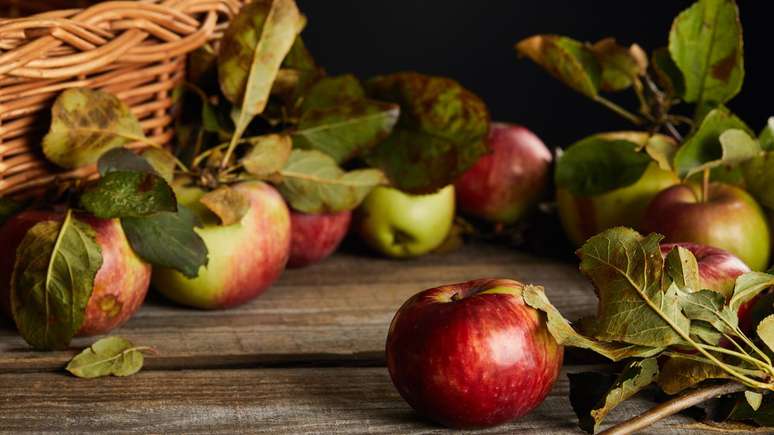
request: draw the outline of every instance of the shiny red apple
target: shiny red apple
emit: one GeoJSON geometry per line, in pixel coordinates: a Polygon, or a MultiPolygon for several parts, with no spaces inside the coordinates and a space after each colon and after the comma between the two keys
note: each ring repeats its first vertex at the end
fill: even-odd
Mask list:
{"type": "Polygon", "coordinates": [[[531,131],[520,125],[501,123],[491,123],[488,141],[491,152],[478,160],[476,164],[463,174],[455,184],[459,209],[465,213],[491,222],[508,224],[516,222],[534,207],[544,192],[548,182],[552,154],[542,141],[531,131]]]}
{"type": "Polygon", "coordinates": [[[648,232],[655,232],[665,235],[665,242],[690,242],[720,248],[730,252],[738,257],[753,270],[763,270],[768,266],[771,248],[770,243],[770,231],[766,217],[761,208],[748,193],[737,187],[721,183],[710,183],[707,197],[703,201],[700,190],[697,186],[685,184],[676,185],[661,192],[652,200],[647,209],[643,223],[643,229],[648,232]]]}
{"type": "Polygon", "coordinates": [[[337,248],[347,233],[351,221],[352,211],[347,211],[331,214],[308,214],[291,211],[291,246],[288,267],[295,268],[304,267],[318,262],[330,256],[337,248]]]}
{"type": "Polygon", "coordinates": [[[439,287],[420,292],[403,304],[392,321],[386,344],[387,365],[393,382],[400,395],[419,413],[450,428],[470,428],[494,426],[523,416],[539,405],[549,392],[561,369],[564,350],[548,331],[543,316],[536,310],[524,304],[521,295],[524,285],[516,281],[501,279],[482,279],[458,284],[439,287]]]}
{"type": "Polygon", "coordinates": [[[676,246],[680,246],[687,249],[692,252],[696,259],[698,264],[700,282],[703,289],[709,289],[722,294],[728,299],[732,295],[737,277],[752,270],[741,260],[737,257],[729,252],[718,248],[690,243],[681,243],[669,244],[661,244],[661,252],[665,257],[676,246]]]}
{"type": "MultiPolygon", "coordinates": [[[[101,248],[102,256],[102,264],[95,277],[93,291],[86,308],[84,321],[77,335],[97,335],[106,333],[126,322],[141,306],[147,293],[151,276],[151,266],[140,259],[134,252],[125,236],[119,221],[100,219],[84,215],[77,215],[76,218],[90,225],[96,231],[96,240],[101,248]]],[[[28,210],[9,218],[0,230],[0,308],[10,319],[10,282],[15,260],[15,252],[28,230],[37,223],[48,220],[63,221],[64,213],[49,211],[28,210]]]]}

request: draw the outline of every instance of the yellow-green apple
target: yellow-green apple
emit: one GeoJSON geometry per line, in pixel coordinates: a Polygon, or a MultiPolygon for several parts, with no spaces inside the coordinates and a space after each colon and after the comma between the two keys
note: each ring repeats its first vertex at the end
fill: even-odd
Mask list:
{"type": "MultiPolygon", "coordinates": [[[[666,188],[679,183],[679,179],[673,172],[661,169],[654,161],[647,168],[639,180],[632,184],[592,197],[582,197],[574,195],[565,188],[557,188],[556,195],[558,210],[561,222],[567,236],[576,246],[580,246],[590,237],[612,227],[625,226],[639,229],[649,202],[660,192],[666,188]]],[[[626,131],[599,134],[599,136],[611,140],[626,140],[642,146],[649,140],[650,134],[643,132],[626,131]]],[[[671,142],[671,138],[658,134],[659,140],[671,142]]]]}
{"type": "Polygon", "coordinates": [[[153,286],[170,299],[181,304],[204,309],[218,309],[231,307],[248,301],[260,295],[276,281],[284,270],[290,253],[290,213],[280,194],[268,184],[256,181],[234,184],[231,188],[245,196],[249,204],[247,211],[238,222],[228,225],[221,225],[215,216],[199,201],[206,192],[201,188],[175,186],[179,202],[193,211],[203,221],[203,227],[195,229],[208,248],[209,260],[207,266],[200,266],[198,277],[188,278],[176,270],[164,268],[154,268],[153,286]]]}
{"type": "Polygon", "coordinates": [[[425,195],[412,195],[393,188],[381,186],[375,188],[364,200],[358,210],[357,227],[362,239],[375,250],[390,257],[403,258],[419,256],[428,253],[441,245],[448,235],[454,221],[455,205],[454,186],[448,185],[437,192],[425,195]]]}
{"type": "Polygon", "coordinates": [[[691,243],[666,243],[661,245],[661,251],[664,256],[668,255],[675,247],[679,246],[689,250],[696,258],[698,266],[700,283],[703,289],[707,289],[715,291],[723,295],[728,299],[732,294],[738,276],[751,271],[749,267],[739,258],[727,251],[719,248],[691,243]]]}
{"type": "Polygon", "coordinates": [[[665,242],[688,242],[721,248],[737,256],[753,270],[764,270],[769,264],[770,250],[770,229],[762,209],[748,193],[737,187],[721,183],[711,183],[708,188],[707,197],[703,200],[700,186],[692,184],[680,184],[664,190],[655,197],[647,209],[642,228],[649,232],[655,232],[665,235],[665,242]]]}
{"type": "Polygon", "coordinates": [[[550,151],[536,135],[521,125],[501,123],[491,123],[488,141],[491,152],[478,160],[475,165],[463,174],[455,184],[458,207],[462,212],[491,222],[509,224],[514,223],[520,219],[536,205],[547,185],[552,156],[550,151]]]}
{"type": "MultiPolygon", "coordinates": [[[[102,264],[95,277],[92,293],[86,308],[83,323],[76,336],[104,334],[126,322],[141,306],[147,293],[151,276],[151,266],[140,259],[134,252],[125,236],[119,221],[115,219],[106,220],[80,214],[75,217],[88,224],[95,230],[97,244],[101,247],[102,264]]],[[[41,221],[60,221],[64,219],[64,213],[44,210],[26,210],[12,217],[0,228],[0,245],[4,254],[0,257],[0,308],[10,319],[10,282],[15,260],[15,252],[28,230],[41,221]]]]}
{"type": "Polygon", "coordinates": [[[329,214],[306,214],[291,210],[291,249],[287,267],[296,268],[307,266],[318,262],[326,258],[334,252],[347,233],[351,219],[352,211],[346,211],[329,214]]]}
{"type": "Polygon", "coordinates": [[[481,279],[458,284],[442,286],[420,292],[404,303],[392,320],[386,343],[386,359],[391,378],[400,395],[419,413],[450,428],[470,428],[494,426],[523,416],[539,405],[549,392],[561,369],[564,350],[548,331],[543,314],[523,303],[522,294],[525,285],[515,281],[502,279],[481,279]]]}

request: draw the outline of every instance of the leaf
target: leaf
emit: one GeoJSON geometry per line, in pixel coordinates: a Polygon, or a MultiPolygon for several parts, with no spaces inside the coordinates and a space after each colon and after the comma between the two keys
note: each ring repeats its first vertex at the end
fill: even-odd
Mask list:
{"type": "Polygon", "coordinates": [[[249,124],[255,116],[262,113],[266,106],[274,82],[283,60],[306,23],[293,0],[261,0],[247,4],[231,22],[224,34],[218,59],[218,75],[221,89],[225,97],[238,108],[238,115],[235,119],[235,130],[232,143],[238,142],[249,124]]]}
{"type": "Polygon", "coordinates": [[[356,208],[365,197],[374,187],[384,182],[384,177],[381,171],[373,169],[363,169],[346,172],[340,169],[332,158],[318,151],[294,150],[291,154],[286,166],[281,172],[282,180],[277,187],[293,209],[305,213],[317,214],[322,213],[335,213],[356,208]]]}
{"type": "Polygon", "coordinates": [[[744,76],[742,38],[742,31],[736,4],[733,0],[699,0],[677,16],[672,25],[669,37],[669,51],[673,60],[682,73],[685,81],[685,92],[682,98],[686,101],[696,103],[700,106],[706,103],[721,104],[731,99],[740,91],[744,76]]]}
{"type": "Polygon", "coordinates": [[[584,139],[570,146],[556,162],[555,181],[557,186],[568,190],[573,194],[579,196],[594,196],[633,184],[641,178],[652,159],[645,153],[637,152],[638,145],[630,141],[607,139],[596,135],[584,139]]]}
{"type": "Polygon", "coordinates": [[[604,91],[612,92],[624,90],[632,85],[638,76],[644,75],[647,69],[648,60],[641,48],[635,43],[629,48],[619,45],[614,38],[606,38],[597,42],[590,47],[591,51],[597,59],[602,70],[600,89],[604,91]]]}
{"type": "Polygon", "coordinates": [[[770,348],[768,349],[774,350],[774,314],[772,314],[763,319],[757,326],[756,331],[761,340],[770,348]]]}
{"type": "Polygon", "coordinates": [[[656,79],[661,87],[665,89],[668,94],[677,98],[682,98],[685,93],[685,80],[680,70],[672,58],[667,47],[662,47],[653,51],[651,58],[651,64],[655,73],[656,79]]]}
{"type": "Polygon", "coordinates": [[[545,313],[547,318],[547,327],[558,344],[592,350],[614,361],[619,361],[626,358],[635,357],[640,357],[644,358],[656,355],[662,351],[663,347],[654,347],[630,345],[619,343],[598,341],[584,336],[575,331],[569,323],[551,303],[545,295],[542,287],[538,286],[526,285],[522,292],[523,298],[526,304],[545,313]]]}
{"type": "Polygon", "coordinates": [[[252,147],[241,161],[246,171],[250,174],[260,178],[265,177],[278,172],[285,166],[290,156],[292,148],[292,141],[290,136],[282,134],[269,134],[265,135],[245,139],[252,147]]]}
{"type": "Polygon", "coordinates": [[[370,150],[389,135],[399,118],[400,110],[398,105],[370,100],[356,100],[332,107],[309,109],[301,116],[297,130],[293,134],[293,144],[295,148],[317,150],[329,155],[338,163],[343,163],[370,150]]]}
{"type": "Polygon", "coordinates": [[[141,157],[151,165],[156,174],[162,177],[167,183],[171,183],[174,177],[175,168],[177,164],[177,160],[174,155],[167,150],[162,148],[147,148],[141,152],[141,157]]]}
{"type": "Polygon", "coordinates": [[[611,384],[606,376],[595,373],[585,373],[569,374],[570,382],[570,399],[573,409],[579,419],[579,427],[589,433],[594,434],[606,416],[618,405],[636,394],[651,384],[657,378],[659,371],[658,363],[655,358],[648,358],[641,360],[631,361],[611,384]]]}
{"type": "Polygon", "coordinates": [[[44,154],[52,162],[64,168],[74,168],[95,163],[104,152],[114,148],[118,148],[135,141],[147,142],[139,122],[126,104],[111,94],[101,91],[82,88],[73,88],[62,92],[53,104],[51,127],[42,144],[44,154]]]}
{"type": "Polygon", "coordinates": [[[757,411],[760,407],[764,396],[760,393],[748,390],[744,392],[745,399],[752,409],[757,411]]]}
{"type": "Polygon", "coordinates": [[[767,124],[761,132],[759,136],[759,142],[762,149],[766,151],[774,151],[774,117],[769,117],[767,124]]]}
{"type": "Polygon", "coordinates": [[[222,225],[231,225],[240,221],[249,210],[250,204],[248,199],[240,192],[227,186],[222,186],[214,190],[205,194],[200,198],[200,202],[216,215],[220,218],[222,225]]]}
{"type": "Polygon", "coordinates": [[[175,195],[170,186],[159,176],[141,172],[115,171],[106,174],[82,194],[80,200],[82,206],[96,217],[104,219],[127,217],[142,217],[158,212],[173,212],[177,210],[177,203],[175,195]]]}
{"type": "Polygon", "coordinates": [[[400,104],[400,117],[390,136],[376,146],[365,159],[373,166],[383,170],[393,186],[405,192],[417,194],[434,192],[451,183],[488,151],[487,138],[489,127],[489,114],[485,104],[475,95],[455,81],[446,78],[429,76],[410,72],[405,72],[372,78],[366,85],[371,98],[400,104]]]}
{"type": "Polygon", "coordinates": [[[125,148],[115,148],[104,153],[99,159],[97,163],[98,171],[101,176],[105,176],[108,172],[125,171],[139,172],[148,174],[159,175],[148,161],[129,150],[125,148]]]}
{"type": "Polygon", "coordinates": [[[674,166],[673,164],[674,158],[679,148],[675,142],[666,136],[660,135],[654,135],[649,137],[645,145],[645,151],[658,165],[662,170],[674,172],[674,166]]]}
{"type": "Polygon", "coordinates": [[[516,50],[522,56],[526,56],[546,70],[550,74],[571,88],[591,98],[597,97],[602,81],[602,69],[593,52],[585,45],[572,39],[556,35],[537,35],[522,40],[516,44],[516,50]]]}
{"type": "Polygon", "coordinates": [[[720,293],[710,290],[702,290],[694,292],[686,292],[678,289],[677,293],[679,302],[682,307],[684,315],[692,320],[699,320],[704,321],[710,324],[717,330],[724,333],[733,334],[738,324],[737,312],[725,305],[725,297],[720,293]]]}
{"type": "Polygon", "coordinates": [[[692,252],[687,249],[680,246],[675,246],[668,254],[666,258],[666,269],[668,274],[679,288],[690,292],[697,291],[701,289],[699,270],[698,262],[692,252]]]}
{"type": "Polygon", "coordinates": [[[95,275],[102,265],[102,251],[96,240],[96,233],[90,226],[74,217],[72,211],[68,211],[63,222],[45,221],[36,224],[28,231],[17,249],[17,255],[11,280],[11,307],[15,323],[22,337],[35,349],[64,349],[82,325],[87,304],[93,290],[95,275]]]}
{"type": "Polygon", "coordinates": [[[131,342],[123,338],[110,336],[100,339],[77,355],[68,363],[66,370],[79,378],[92,379],[112,375],[121,377],[133,375],[141,370],[144,362],[143,352],[151,348],[134,346],[131,342]]]}
{"type": "Polygon", "coordinates": [[[746,399],[739,399],[730,413],[728,418],[731,420],[740,421],[752,421],[761,426],[766,427],[774,427],[774,395],[768,394],[763,397],[762,402],[757,410],[752,409],[752,408],[746,399]]]}
{"type": "Polygon", "coordinates": [[[362,100],[366,98],[365,90],[359,80],[351,74],[346,75],[323,77],[318,81],[304,94],[301,106],[301,113],[305,113],[311,110],[318,109],[324,109],[348,103],[352,101],[362,100]]]}
{"type": "Polygon", "coordinates": [[[149,216],[136,218],[122,218],[121,223],[127,238],[132,248],[143,260],[156,266],[166,267],[176,269],[189,278],[197,277],[200,268],[208,264],[208,250],[202,239],[194,230],[196,220],[194,214],[186,207],[179,205],[177,212],[160,212],[149,216]]]}
{"type": "Polygon", "coordinates": [[[764,207],[774,210],[774,191],[771,187],[774,183],[774,151],[770,151],[759,155],[743,163],[741,167],[747,191],[764,207]]]}
{"type": "Polygon", "coordinates": [[[734,312],[738,312],[740,306],[749,301],[762,292],[767,289],[774,286],[774,275],[758,272],[748,272],[738,277],[731,298],[728,303],[729,308],[734,312]]]}
{"type": "Polygon", "coordinates": [[[0,197],[0,225],[2,225],[6,220],[14,215],[20,211],[24,208],[24,204],[7,198],[0,197]]]}
{"type": "Polygon", "coordinates": [[[747,149],[740,154],[733,152],[731,143],[727,142],[725,146],[720,142],[720,137],[726,130],[733,129],[749,131],[746,125],[726,108],[721,106],[709,112],[694,133],[688,137],[675,155],[675,168],[681,177],[686,178],[705,169],[715,167],[727,163],[736,163],[748,153],[747,149]]]}
{"type": "Polygon", "coordinates": [[[669,357],[662,365],[660,373],[657,382],[660,388],[667,394],[672,395],[677,394],[686,389],[693,387],[702,382],[709,379],[727,379],[731,377],[718,366],[691,359],[690,354],[684,357],[678,356],[669,357]]]}
{"type": "Polygon", "coordinates": [[[593,283],[599,298],[598,312],[595,323],[595,338],[605,341],[617,341],[641,346],[662,347],[680,343],[689,333],[690,321],[683,315],[678,299],[676,286],[667,287],[663,274],[663,261],[659,246],[662,236],[654,234],[644,237],[629,228],[618,227],[608,230],[589,239],[578,252],[581,262],[581,270],[593,283]]]}

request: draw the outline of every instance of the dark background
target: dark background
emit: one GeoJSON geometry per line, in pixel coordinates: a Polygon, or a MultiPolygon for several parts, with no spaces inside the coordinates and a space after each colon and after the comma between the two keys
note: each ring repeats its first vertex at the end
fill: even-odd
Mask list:
{"type": "MultiPolygon", "coordinates": [[[[303,34],[305,41],[317,60],[330,74],[353,73],[363,79],[377,74],[408,70],[452,77],[482,97],[490,107],[493,119],[525,124],[552,146],[566,146],[587,135],[602,130],[630,128],[630,124],[550,77],[529,60],[517,58],[513,45],[521,39],[538,33],[557,33],[588,42],[612,35],[626,45],[636,42],[648,51],[667,44],[668,33],[674,16],[694,2],[681,0],[624,1],[598,0],[467,0],[409,0],[389,1],[367,0],[298,0],[299,6],[310,20],[303,34]]],[[[739,0],[743,28],[746,76],[742,92],[728,105],[756,131],[762,128],[767,118],[774,114],[772,84],[774,69],[771,65],[774,55],[771,45],[774,23],[772,0],[739,0]]]]}

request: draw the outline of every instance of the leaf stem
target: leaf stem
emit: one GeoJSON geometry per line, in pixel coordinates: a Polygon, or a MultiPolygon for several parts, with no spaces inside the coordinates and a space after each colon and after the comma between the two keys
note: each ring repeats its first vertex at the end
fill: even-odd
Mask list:
{"type": "Polygon", "coordinates": [[[601,104],[634,124],[638,126],[643,125],[643,121],[642,118],[611,101],[599,95],[598,95],[593,98],[593,100],[601,104]]]}
{"type": "Polygon", "coordinates": [[[770,371],[770,367],[764,362],[757,359],[746,354],[727,349],[720,347],[696,343],[700,346],[705,349],[724,354],[732,356],[748,362],[766,370],[767,371],[770,371]]]}
{"type": "Polygon", "coordinates": [[[663,403],[655,407],[636,417],[618,424],[598,434],[599,435],[625,435],[633,433],[643,429],[662,419],[708,400],[724,395],[743,391],[747,388],[739,383],[733,382],[710,386],[695,390],[676,398],[663,403]]]}

